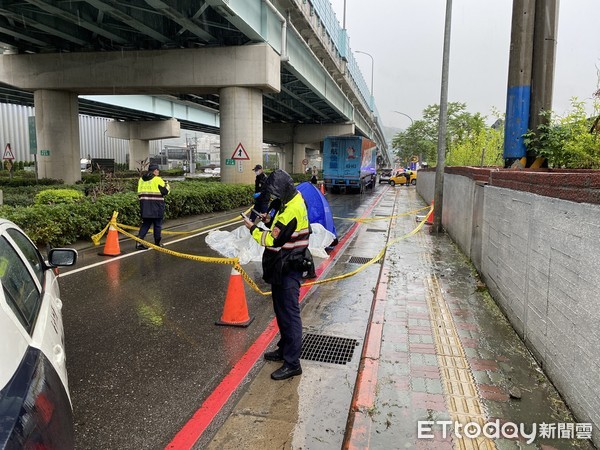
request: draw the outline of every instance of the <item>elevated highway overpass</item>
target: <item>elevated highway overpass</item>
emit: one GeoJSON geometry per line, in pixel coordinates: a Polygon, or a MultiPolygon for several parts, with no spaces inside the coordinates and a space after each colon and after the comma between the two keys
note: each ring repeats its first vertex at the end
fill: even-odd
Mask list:
{"type": "Polygon", "coordinates": [[[300,171],[307,146],[316,146],[326,135],[357,134],[369,137],[380,144],[383,161],[387,162],[387,151],[375,104],[351,51],[346,30],[342,30],[328,2],[324,0],[216,0],[168,2],[157,0],[122,2],[91,0],[58,3],[50,0],[5,0],[0,8],[0,42],[7,49],[0,58],[0,100],[35,105],[38,148],[51,149],[50,156],[39,157],[41,176],[75,181],[80,178],[77,116],[79,112],[120,119],[110,132],[119,137],[130,138],[130,165],[148,154],[148,139],[177,133],[171,122],[162,132],[154,126],[141,127],[130,122],[175,118],[184,129],[221,133],[221,160],[229,159],[240,143],[250,158],[222,168],[223,180],[230,182],[249,182],[254,177],[251,168],[262,160],[262,142],[278,143],[285,149],[285,170],[300,171]],[[153,130],[146,135],[140,129],[153,130]]]}

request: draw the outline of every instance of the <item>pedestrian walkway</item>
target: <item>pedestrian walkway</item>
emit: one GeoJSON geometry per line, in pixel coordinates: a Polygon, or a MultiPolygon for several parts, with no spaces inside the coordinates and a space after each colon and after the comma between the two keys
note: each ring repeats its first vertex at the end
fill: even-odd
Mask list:
{"type": "MultiPolygon", "coordinates": [[[[280,382],[271,381],[269,374],[280,366],[276,363],[265,362],[207,447],[213,449],[399,449],[492,448],[507,449],[530,448],[546,449],[591,448],[589,424],[577,424],[553,387],[488,294],[473,267],[446,235],[430,235],[424,227],[419,233],[395,244],[388,249],[382,264],[375,264],[351,278],[319,286],[306,298],[302,313],[304,332],[320,339],[339,338],[331,347],[339,349],[340,340],[351,355],[332,362],[323,352],[302,358],[303,375],[280,382]]],[[[356,268],[357,264],[376,255],[386,242],[410,232],[417,224],[414,214],[387,221],[374,221],[363,225],[343,254],[338,256],[327,276],[335,276],[356,268]]],[[[401,214],[424,206],[413,187],[389,187],[370,214],[374,218],[401,214]]]]}

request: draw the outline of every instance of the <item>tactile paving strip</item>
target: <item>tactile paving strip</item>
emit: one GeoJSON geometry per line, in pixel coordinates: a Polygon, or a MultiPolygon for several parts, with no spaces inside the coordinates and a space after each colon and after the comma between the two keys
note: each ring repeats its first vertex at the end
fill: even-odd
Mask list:
{"type": "MultiPolygon", "coordinates": [[[[432,329],[442,384],[445,398],[452,420],[464,424],[476,421],[482,428],[486,421],[486,417],[471,370],[459,337],[450,311],[442,293],[438,278],[434,275],[428,275],[425,281],[427,302],[430,314],[432,329]]],[[[494,441],[483,436],[473,439],[465,438],[459,439],[453,436],[454,449],[496,449],[494,441]]]]}

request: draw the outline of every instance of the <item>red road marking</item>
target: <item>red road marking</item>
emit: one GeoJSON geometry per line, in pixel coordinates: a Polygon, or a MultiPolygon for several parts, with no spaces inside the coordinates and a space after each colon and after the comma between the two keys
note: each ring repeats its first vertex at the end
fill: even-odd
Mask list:
{"type": "MultiPolygon", "coordinates": [[[[191,449],[199,439],[231,396],[246,377],[254,365],[277,334],[278,329],[274,318],[266,328],[199,408],[165,448],[178,450],[191,449]]],[[[329,258],[321,263],[316,270],[318,278],[331,265],[338,253],[345,249],[351,238],[357,231],[360,223],[356,222],[349,230],[331,253],[329,258]]],[[[315,286],[306,286],[301,288],[299,301],[302,302],[308,293],[315,286]]],[[[363,213],[362,217],[366,217],[372,211],[383,195],[382,192],[367,210],[363,213]]]]}

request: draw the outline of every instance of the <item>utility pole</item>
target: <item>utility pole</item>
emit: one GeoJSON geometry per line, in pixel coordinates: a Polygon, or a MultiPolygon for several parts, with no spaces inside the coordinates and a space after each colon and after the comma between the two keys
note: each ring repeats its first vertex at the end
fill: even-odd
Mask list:
{"type": "Polygon", "coordinates": [[[442,231],[443,192],[445,161],[447,124],[448,94],[449,59],[450,51],[451,24],[452,6],[452,0],[446,0],[446,9],[444,39],[442,69],[439,123],[437,153],[437,158],[434,199],[434,217],[431,232],[436,234],[442,231]]]}
{"type": "MultiPolygon", "coordinates": [[[[540,112],[552,110],[553,86],[556,54],[558,19],[559,0],[536,0],[535,9],[532,67],[531,98],[529,128],[537,133],[539,125],[547,123],[549,118],[540,116],[540,112]]],[[[531,167],[536,162],[537,156],[533,151],[527,151],[527,167],[531,167]]],[[[539,165],[543,161],[538,161],[539,165]]]]}
{"type": "Polygon", "coordinates": [[[526,155],[525,147],[522,136],[527,132],[529,125],[531,94],[532,63],[535,10],[536,0],[513,0],[511,38],[508,79],[506,116],[504,150],[505,167],[512,165],[515,161],[520,160],[526,155]]]}

